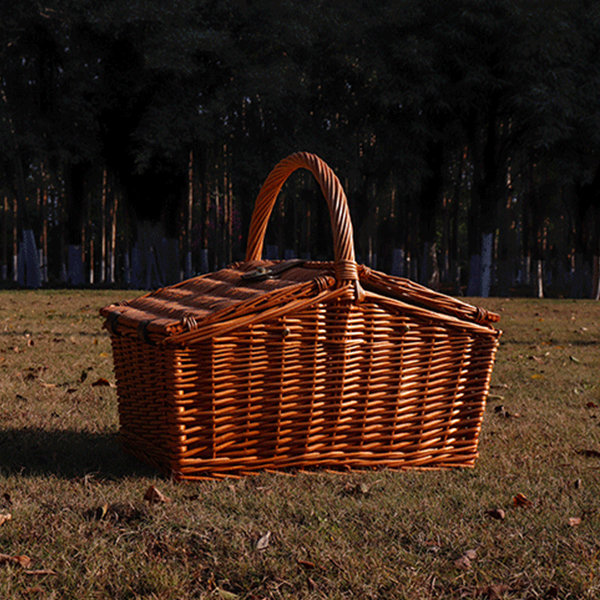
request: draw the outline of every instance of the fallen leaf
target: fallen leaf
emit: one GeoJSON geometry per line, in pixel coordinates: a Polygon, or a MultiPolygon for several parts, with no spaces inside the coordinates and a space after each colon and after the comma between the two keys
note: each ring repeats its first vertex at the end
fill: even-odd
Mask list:
{"type": "Polygon", "coordinates": [[[499,508],[494,508],[486,511],[486,514],[492,518],[499,520],[504,520],[505,518],[505,512],[503,509],[499,508]]]}
{"type": "Polygon", "coordinates": [[[544,376],[543,374],[535,373],[536,374],[532,374],[531,377],[533,379],[540,379],[544,378],[544,376]]]}
{"type": "Polygon", "coordinates": [[[268,532],[262,536],[258,541],[256,545],[256,549],[258,550],[262,550],[266,549],[269,545],[270,541],[271,533],[270,531],[266,531],[268,532]]]}
{"type": "Polygon", "coordinates": [[[25,555],[17,555],[13,557],[15,562],[19,564],[21,566],[25,568],[29,567],[31,564],[31,558],[25,555]]]}
{"type": "Polygon", "coordinates": [[[576,363],[580,363],[580,360],[574,356],[569,356],[569,358],[572,362],[576,363]]]}
{"type": "Polygon", "coordinates": [[[454,565],[458,568],[460,569],[467,570],[471,568],[471,560],[465,555],[464,555],[454,561],[454,565]]]}
{"type": "Polygon", "coordinates": [[[510,591],[510,586],[503,584],[494,584],[487,586],[483,591],[485,597],[489,600],[501,600],[501,599],[505,593],[510,591]]]}
{"type": "Polygon", "coordinates": [[[101,377],[94,381],[91,385],[92,387],[105,386],[111,386],[110,382],[106,379],[101,377]]]}
{"type": "Polygon", "coordinates": [[[239,595],[232,592],[227,591],[220,588],[217,588],[217,592],[219,596],[222,600],[235,600],[239,598],[241,597],[239,595]]]}
{"type": "Polygon", "coordinates": [[[108,504],[106,503],[96,509],[96,515],[95,515],[97,520],[101,520],[104,519],[108,511],[108,504]]]}
{"type": "Polygon", "coordinates": [[[468,549],[464,554],[468,559],[472,561],[476,559],[477,555],[477,553],[475,549],[468,549]]]}
{"type": "Polygon", "coordinates": [[[25,570],[25,574],[27,575],[34,576],[43,576],[50,575],[54,576],[58,575],[58,573],[51,569],[36,569],[34,570],[25,570]]]}
{"type": "Polygon", "coordinates": [[[144,500],[145,500],[152,504],[155,503],[167,503],[171,500],[161,492],[152,484],[147,490],[144,496],[144,500]]]}
{"type": "Polygon", "coordinates": [[[297,563],[301,566],[308,569],[314,569],[317,567],[316,566],[313,562],[305,560],[299,559],[297,559],[297,563]]]}
{"type": "Polygon", "coordinates": [[[10,520],[11,520],[12,516],[10,513],[6,513],[2,514],[0,512],[0,526],[4,524],[6,522],[10,520]]]}
{"type": "Polygon", "coordinates": [[[32,339],[28,339],[27,344],[28,347],[33,347],[35,344],[34,340],[32,339]]]}
{"type": "Polygon", "coordinates": [[[519,507],[529,507],[533,506],[533,502],[527,498],[524,494],[521,493],[517,493],[513,498],[513,502],[514,506],[519,507]]]}
{"type": "Polygon", "coordinates": [[[581,524],[581,518],[579,517],[570,517],[568,521],[570,527],[575,527],[581,524]]]}
{"type": "Polygon", "coordinates": [[[0,554],[0,565],[7,564],[17,564],[21,566],[26,568],[30,566],[32,560],[28,556],[24,555],[18,555],[14,556],[6,554],[0,554]]]}
{"type": "Polygon", "coordinates": [[[588,457],[600,457],[600,451],[599,451],[595,449],[581,449],[583,450],[578,450],[577,453],[578,454],[588,457]]]}

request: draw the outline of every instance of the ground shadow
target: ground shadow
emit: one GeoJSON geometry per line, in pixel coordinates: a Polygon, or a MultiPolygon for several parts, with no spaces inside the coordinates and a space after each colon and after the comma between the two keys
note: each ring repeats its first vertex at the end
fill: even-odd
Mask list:
{"type": "Polygon", "coordinates": [[[124,452],[121,446],[118,434],[108,432],[102,433],[68,430],[51,430],[35,428],[23,428],[21,429],[0,429],[0,475],[19,474],[24,476],[53,475],[63,478],[79,477],[92,473],[99,477],[118,478],[129,476],[149,476],[156,475],[156,471],[124,452]]]}

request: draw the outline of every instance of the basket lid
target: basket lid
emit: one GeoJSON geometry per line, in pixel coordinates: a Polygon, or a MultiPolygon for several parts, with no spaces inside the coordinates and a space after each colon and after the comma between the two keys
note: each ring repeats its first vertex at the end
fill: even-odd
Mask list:
{"type": "MultiPolygon", "coordinates": [[[[274,310],[282,315],[294,301],[313,301],[336,293],[335,263],[293,259],[288,261],[250,261],[235,263],[221,270],[192,278],[172,286],[162,288],[132,300],[109,305],[101,309],[101,314],[106,318],[105,326],[112,334],[139,337],[150,343],[157,343],[167,338],[199,330],[221,330],[224,322],[234,323],[242,318],[274,310]]],[[[398,309],[428,318],[450,320],[457,324],[489,327],[500,318],[496,314],[432,290],[407,279],[392,276],[358,265],[359,282],[366,292],[363,301],[386,301],[398,309]]]]}
{"type": "Polygon", "coordinates": [[[149,342],[157,342],[166,337],[195,329],[199,326],[228,319],[259,310],[266,298],[280,303],[309,294],[334,285],[333,263],[315,262],[293,259],[286,261],[261,260],[235,263],[223,269],[186,280],[174,285],[158,289],[135,299],[111,304],[101,309],[101,315],[106,318],[105,326],[112,334],[138,336],[149,342]]]}

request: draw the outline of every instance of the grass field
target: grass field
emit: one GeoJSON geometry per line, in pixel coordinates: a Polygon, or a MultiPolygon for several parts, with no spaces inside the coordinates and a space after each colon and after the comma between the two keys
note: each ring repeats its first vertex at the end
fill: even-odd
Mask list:
{"type": "Polygon", "coordinates": [[[567,300],[491,299],[477,302],[501,313],[502,338],[481,438],[481,454],[475,469],[437,472],[366,472],[343,474],[261,475],[253,478],[176,485],[121,452],[117,440],[118,422],[115,387],[93,383],[114,382],[109,341],[97,312],[107,302],[137,295],[131,292],[0,292],[0,599],[25,598],[63,599],[130,598],[179,599],[387,598],[410,599],[600,599],[600,303],[567,300]],[[143,497],[152,484],[171,501],[150,504],[143,497]]]}

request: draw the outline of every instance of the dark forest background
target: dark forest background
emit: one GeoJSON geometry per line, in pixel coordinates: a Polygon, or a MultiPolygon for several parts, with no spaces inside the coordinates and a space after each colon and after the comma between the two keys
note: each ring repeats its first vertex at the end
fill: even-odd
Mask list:
{"type": "MultiPolygon", "coordinates": [[[[317,153],[335,170],[345,187],[354,223],[356,250],[361,262],[457,294],[599,297],[600,213],[600,3],[588,1],[428,0],[364,1],[136,0],[24,0],[0,5],[0,285],[101,285],[158,286],[243,258],[250,215],[260,185],[276,162],[298,149],[317,153]]],[[[272,217],[266,249],[268,257],[332,257],[327,208],[308,174],[292,176],[272,217]]]]}

